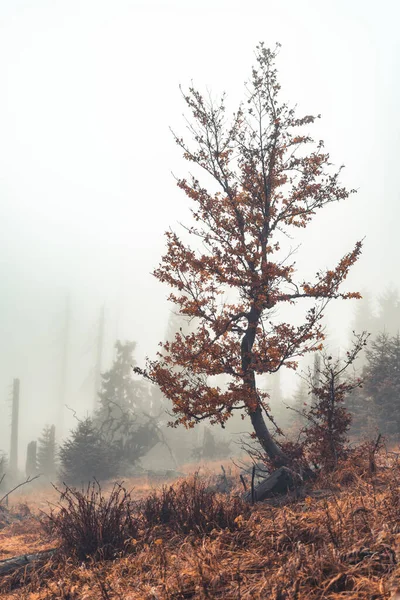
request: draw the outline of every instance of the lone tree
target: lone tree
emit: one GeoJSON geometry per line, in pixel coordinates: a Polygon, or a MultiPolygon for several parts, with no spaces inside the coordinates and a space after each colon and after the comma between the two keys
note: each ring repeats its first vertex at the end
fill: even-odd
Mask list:
{"type": "Polygon", "coordinates": [[[186,160],[200,168],[205,175],[203,184],[196,176],[178,180],[178,185],[195,205],[191,210],[195,225],[184,228],[196,243],[192,247],[172,231],[167,232],[167,250],[154,276],[174,289],[169,298],[181,314],[193,319],[197,329],[187,335],[177,332],[173,341],[164,343],[155,360],[149,360],[145,370],[137,369],[159,385],[164,395],[171,400],[176,418],[171,424],[183,423],[188,428],[204,418],[223,426],[235,409],[249,416],[257,439],[276,466],[287,464],[289,459],[273,438],[267,426],[269,395],[258,388],[257,375],[276,372],[283,366],[296,370],[299,357],[321,348],[324,337],[321,320],[325,306],[333,298],[359,298],[360,294],[341,291],[341,285],[361,253],[361,241],[339,260],[336,266],[317,273],[313,282],[303,281],[297,276],[288,240],[295,231],[308,226],[317,212],[328,204],[348,198],[354,190],[348,190],[339,183],[340,169],[334,170],[321,140],[316,143],[304,130],[314,124],[315,116],[298,117],[295,110],[279,100],[279,86],[275,61],[278,48],[271,50],[260,44],[256,51],[257,63],[247,87],[247,103],[241,105],[229,123],[226,117],[224,94],[219,102],[208,101],[192,86],[184,98],[194,120],[188,125],[193,138],[193,146],[174,134],[186,160]],[[300,325],[279,320],[278,308],[282,305],[293,305],[302,299],[309,299],[311,303],[300,325]],[[232,381],[225,387],[220,386],[213,376],[229,375],[232,381]]]}

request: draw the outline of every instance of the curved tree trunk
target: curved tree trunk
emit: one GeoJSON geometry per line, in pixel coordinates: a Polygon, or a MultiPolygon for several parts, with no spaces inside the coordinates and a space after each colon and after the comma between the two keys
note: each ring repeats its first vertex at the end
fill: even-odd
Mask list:
{"type": "MultiPolygon", "coordinates": [[[[261,312],[253,306],[248,316],[248,326],[241,343],[241,357],[242,369],[244,374],[243,379],[244,383],[252,390],[254,397],[258,396],[254,369],[252,366],[252,351],[255,339],[257,326],[260,318],[261,312]]],[[[290,460],[278,446],[272,437],[266,425],[259,400],[257,398],[257,406],[255,410],[248,410],[253,427],[255,433],[259,442],[264,450],[277,467],[286,466],[290,464],[290,460]]]]}
{"type": "Polygon", "coordinates": [[[266,425],[262,412],[261,406],[258,406],[254,412],[248,412],[253,426],[254,431],[261,446],[277,467],[286,466],[291,462],[285,454],[278,446],[272,437],[266,425]]]}

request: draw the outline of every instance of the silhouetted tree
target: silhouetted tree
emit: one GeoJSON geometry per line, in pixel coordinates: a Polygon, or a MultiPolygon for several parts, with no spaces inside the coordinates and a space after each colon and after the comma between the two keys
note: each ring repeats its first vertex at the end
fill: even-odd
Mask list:
{"type": "Polygon", "coordinates": [[[37,456],[37,468],[38,472],[50,478],[54,477],[57,472],[57,451],[55,439],[55,425],[50,426],[46,425],[43,430],[41,436],[38,441],[37,456]]]}
{"type": "Polygon", "coordinates": [[[394,336],[400,329],[400,302],[398,290],[393,287],[389,287],[382,295],[378,297],[378,308],[377,331],[385,331],[394,336]]]}
{"type": "Polygon", "coordinates": [[[374,415],[374,408],[372,400],[365,392],[366,371],[364,366],[360,371],[360,377],[363,382],[363,385],[354,389],[347,397],[345,401],[345,405],[352,417],[350,431],[350,435],[354,437],[361,438],[365,437],[369,438],[373,437],[375,432],[374,429],[375,422],[374,415]]]}
{"type": "Polygon", "coordinates": [[[299,434],[305,424],[304,412],[306,405],[310,402],[310,398],[306,381],[302,377],[298,382],[293,395],[291,402],[288,407],[289,416],[288,421],[288,425],[294,434],[299,434]]]}
{"type": "Polygon", "coordinates": [[[363,290],[362,293],[362,297],[359,302],[356,303],[354,313],[351,331],[366,331],[373,336],[377,334],[379,327],[378,318],[374,314],[371,297],[367,291],[363,290]]]}
{"type": "Polygon", "coordinates": [[[78,423],[77,427],[71,432],[70,438],[65,441],[60,448],[59,454],[61,466],[60,473],[60,480],[68,484],[73,484],[86,483],[94,479],[104,480],[114,477],[118,474],[119,461],[114,446],[107,446],[96,427],[95,427],[91,418],[87,418],[78,423]]]}
{"type": "Polygon", "coordinates": [[[7,469],[8,462],[6,453],[0,450],[0,489],[4,489],[4,480],[7,469]]]}
{"type": "Polygon", "coordinates": [[[384,332],[379,334],[370,346],[366,353],[367,359],[367,363],[365,369],[365,393],[372,399],[377,427],[382,433],[400,435],[400,334],[391,337],[388,333],[384,332]]]}
{"type": "Polygon", "coordinates": [[[150,408],[148,404],[148,398],[147,387],[142,380],[133,377],[133,367],[137,364],[133,356],[136,346],[136,342],[127,342],[123,343],[119,340],[115,343],[116,355],[112,367],[101,375],[101,388],[99,393],[100,405],[97,412],[100,419],[103,414],[108,416],[110,406],[116,406],[111,412],[118,413],[117,406],[124,410],[129,410],[133,412],[150,408]]]}
{"type": "Polygon", "coordinates": [[[120,464],[132,465],[142,457],[159,442],[158,426],[157,421],[151,413],[151,398],[147,386],[143,381],[133,377],[132,367],[136,364],[133,355],[136,346],[135,342],[123,342],[117,341],[115,345],[116,355],[111,369],[101,375],[101,389],[99,393],[99,405],[94,417],[94,423],[105,443],[114,447],[117,451],[120,464]]]}
{"type": "Polygon", "coordinates": [[[38,472],[37,459],[37,441],[31,441],[27,446],[26,469],[25,467],[26,476],[31,477],[35,476],[38,472]]]}
{"type": "Polygon", "coordinates": [[[209,427],[205,427],[202,446],[195,449],[192,453],[193,456],[198,459],[211,460],[218,458],[226,458],[230,453],[230,442],[225,439],[218,439],[209,427]]]}

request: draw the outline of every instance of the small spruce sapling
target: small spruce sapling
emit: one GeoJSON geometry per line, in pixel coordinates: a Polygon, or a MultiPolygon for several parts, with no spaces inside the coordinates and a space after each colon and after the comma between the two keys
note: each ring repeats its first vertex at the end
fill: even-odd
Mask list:
{"type": "Polygon", "coordinates": [[[328,470],[333,470],[337,465],[339,460],[346,457],[349,449],[347,436],[351,422],[351,415],[347,409],[345,403],[346,397],[363,384],[362,380],[357,377],[349,377],[346,372],[366,345],[369,334],[363,333],[355,335],[351,349],[347,351],[344,359],[335,359],[326,352],[322,353],[318,373],[309,372],[308,377],[312,400],[311,404],[305,407],[302,414],[306,420],[304,448],[309,459],[314,466],[328,470]]]}

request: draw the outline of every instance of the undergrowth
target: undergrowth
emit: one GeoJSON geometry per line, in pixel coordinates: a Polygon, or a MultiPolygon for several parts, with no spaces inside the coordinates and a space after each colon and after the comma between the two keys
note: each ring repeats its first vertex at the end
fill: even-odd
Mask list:
{"type": "Polygon", "coordinates": [[[400,466],[397,454],[387,454],[381,448],[373,458],[366,452],[356,452],[347,460],[340,463],[337,469],[306,488],[302,499],[288,498],[280,507],[266,501],[249,508],[233,495],[222,496],[208,492],[206,484],[197,477],[163,489],[138,503],[126,500],[137,525],[135,542],[120,553],[118,559],[104,560],[100,553],[95,553],[83,564],[70,556],[49,565],[44,576],[31,579],[29,585],[2,596],[7,600],[25,597],[30,600],[62,599],[67,600],[170,600],[199,599],[254,600],[270,598],[274,600],[387,600],[396,598],[400,583],[400,466]]]}
{"type": "Polygon", "coordinates": [[[159,525],[164,525],[176,533],[186,534],[193,532],[203,534],[208,533],[215,529],[225,529],[234,530],[237,526],[237,518],[250,514],[250,507],[237,496],[224,496],[208,490],[207,482],[196,474],[194,476],[176,486],[163,486],[161,492],[153,492],[140,504],[140,512],[146,527],[150,528],[159,525]]]}
{"type": "Polygon", "coordinates": [[[60,548],[64,555],[71,556],[81,562],[91,557],[104,560],[112,559],[119,554],[126,552],[129,541],[138,537],[138,520],[130,494],[119,484],[115,484],[108,496],[104,494],[99,483],[96,481],[88,485],[86,489],[80,490],[66,486],[61,493],[60,502],[58,506],[45,516],[43,523],[46,531],[54,534],[60,539],[60,548]]]}

